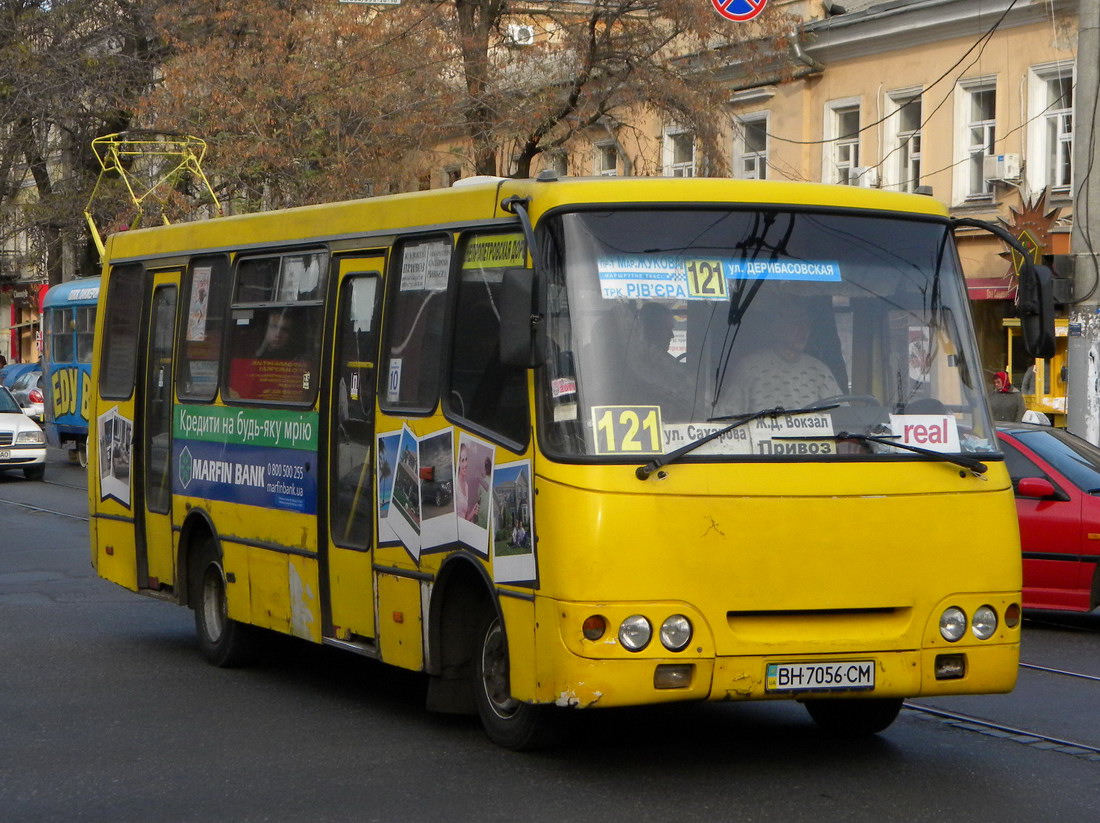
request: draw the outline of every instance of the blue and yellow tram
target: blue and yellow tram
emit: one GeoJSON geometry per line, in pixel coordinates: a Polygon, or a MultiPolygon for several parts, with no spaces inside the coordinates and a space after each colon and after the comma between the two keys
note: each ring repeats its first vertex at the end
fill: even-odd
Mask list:
{"type": "Polygon", "coordinates": [[[48,291],[43,301],[45,400],[44,419],[48,442],[53,446],[69,448],[72,459],[86,465],[86,446],[90,392],[92,350],[100,280],[96,277],[77,279],[55,286],[48,291]]]}

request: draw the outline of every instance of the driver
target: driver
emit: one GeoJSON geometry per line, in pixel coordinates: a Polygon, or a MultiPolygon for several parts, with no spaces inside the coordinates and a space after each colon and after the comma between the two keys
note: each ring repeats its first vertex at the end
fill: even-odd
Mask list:
{"type": "Polygon", "coordinates": [[[657,302],[646,302],[637,312],[632,321],[630,332],[627,337],[626,368],[633,390],[632,402],[658,402],[666,414],[683,416],[681,407],[687,401],[690,390],[687,367],[669,352],[673,340],[675,320],[673,313],[667,306],[657,302]]]}
{"type": "Polygon", "coordinates": [[[780,406],[786,409],[798,409],[842,393],[830,368],[817,358],[804,352],[813,325],[808,305],[796,300],[789,300],[778,306],[771,316],[773,332],[766,346],[747,355],[736,366],[717,405],[726,414],[751,413],[762,409],[780,406]]]}

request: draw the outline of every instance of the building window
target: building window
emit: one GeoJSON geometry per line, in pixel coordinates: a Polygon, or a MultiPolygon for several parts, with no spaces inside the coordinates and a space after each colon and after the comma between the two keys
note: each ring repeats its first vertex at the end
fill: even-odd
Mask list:
{"type": "Polygon", "coordinates": [[[860,172],[860,133],[859,128],[860,108],[857,102],[849,101],[838,101],[829,105],[826,117],[825,167],[823,171],[823,182],[835,183],[843,185],[858,185],[860,172]]]}
{"type": "Polygon", "coordinates": [[[676,177],[695,177],[695,149],[694,132],[668,129],[664,134],[662,163],[665,176],[676,177]]]}
{"type": "Polygon", "coordinates": [[[992,184],[985,177],[985,158],[994,155],[996,136],[996,89],[994,80],[978,80],[964,84],[960,87],[961,93],[959,100],[962,129],[960,136],[961,162],[961,177],[956,178],[964,199],[986,199],[993,193],[992,184]]]}
{"type": "Polygon", "coordinates": [[[761,113],[738,118],[739,133],[734,141],[735,176],[742,179],[767,179],[768,151],[767,137],[768,133],[768,113],[761,113]]]}
{"type": "Polygon", "coordinates": [[[450,166],[444,168],[442,172],[444,187],[448,188],[452,186],[461,178],[462,174],[461,168],[457,166],[450,166]]]}
{"type": "Polygon", "coordinates": [[[560,176],[568,176],[568,157],[565,151],[558,149],[546,151],[546,168],[553,170],[560,176]]]}
{"type": "Polygon", "coordinates": [[[594,173],[599,176],[618,176],[618,154],[614,143],[608,142],[595,144],[594,173]]]}
{"type": "Polygon", "coordinates": [[[919,91],[892,94],[888,100],[889,110],[894,111],[885,123],[890,156],[884,166],[891,179],[887,181],[899,191],[912,192],[920,185],[921,167],[922,117],[923,113],[919,91]]]}
{"type": "Polygon", "coordinates": [[[1068,194],[1072,181],[1073,130],[1073,96],[1074,72],[1072,63],[1062,62],[1032,68],[1029,77],[1029,110],[1027,179],[1031,190],[1037,192],[1049,187],[1053,193],[1068,194]]]}

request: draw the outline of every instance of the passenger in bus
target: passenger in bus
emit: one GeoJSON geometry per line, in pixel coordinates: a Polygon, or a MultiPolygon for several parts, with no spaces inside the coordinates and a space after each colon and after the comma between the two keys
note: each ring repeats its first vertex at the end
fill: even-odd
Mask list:
{"type": "Polygon", "coordinates": [[[287,310],[270,310],[267,319],[267,323],[263,339],[258,348],[256,354],[256,358],[291,360],[303,358],[303,352],[299,340],[294,338],[298,331],[295,326],[295,315],[287,310]]]}
{"type": "Polygon", "coordinates": [[[727,379],[717,405],[720,414],[750,413],[778,406],[788,409],[796,409],[842,394],[832,371],[820,360],[804,351],[812,329],[813,321],[808,305],[797,300],[788,300],[774,307],[770,316],[772,333],[764,346],[745,356],[727,379]]]}
{"type": "Polygon", "coordinates": [[[630,397],[624,399],[629,402],[647,405],[660,404],[665,418],[686,418],[690,389],[686,365],[670,352],[674,331],[675,320],[672,312],[665,304],[647,301],[638,311],[633,319],[625,350],[630,397]]]}

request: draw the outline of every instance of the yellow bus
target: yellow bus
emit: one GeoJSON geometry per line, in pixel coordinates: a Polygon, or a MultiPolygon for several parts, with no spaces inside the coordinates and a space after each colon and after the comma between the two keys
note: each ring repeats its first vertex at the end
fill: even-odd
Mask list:
{"type": "Polygon", "coordinates": [[[122,232],[107,242],[97,323],[89,485],[92,562],[100,575],[128,589],[194,609],[200,652],[216,666],[238,666],[254,658],[268,629],[427,673],[430,710],[477,713],[492,740],[517,750],[545,743],[561,709],[709,700],[798,699],[822,728],[852,735],[887,728],[908,696],[1008,691],[1015,683],[1020,633],[1020,555],[1012,491],[989,417],[964,285],[947,211],[930,197],[809,184],[699,179],[560,179],[548,174],[535,180],[478,179],[446,189],[122,232]]]}

